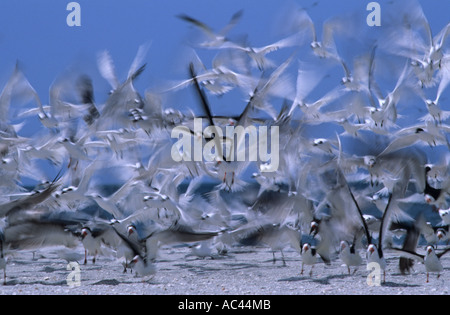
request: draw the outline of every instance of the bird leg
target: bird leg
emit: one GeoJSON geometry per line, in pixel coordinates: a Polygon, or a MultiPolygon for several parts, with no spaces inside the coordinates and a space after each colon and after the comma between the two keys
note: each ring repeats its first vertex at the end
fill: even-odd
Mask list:
{"type": "Polygon", "coordinates": [[[87,263],[87,251],[85,248],[85,254],[84,265],[88,264],[87,263]]]}
{"type": "Polygon", "coordinates": [[[314,265],[312,265],[309,275],[311,278],[313,274],[313,271],[314,265]]]}
{"type": "Polygon", "coordinates": [[[281,249],[280,251],[282,256],[283,266],[286,266],[286,263],[283,251],[281,249]]]}

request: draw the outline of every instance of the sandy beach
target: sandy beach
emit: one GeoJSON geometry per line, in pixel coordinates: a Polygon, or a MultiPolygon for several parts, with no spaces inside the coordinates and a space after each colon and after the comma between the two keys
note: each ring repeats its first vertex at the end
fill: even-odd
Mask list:
{"type": "MultiPolygon", "coordinates": [[[[430,282],[426,283],[425,265],[416,262],[412,275],[401,275],[398,269],[398,256],[387,251],[386,255],[387,261],[386,282],[379,286],[368,286],[367,279],[371,271],[367,271],[365,263],[359,267],[355,274],[348,275],[347,268],[339,259],[334,259],[329,266],[319,261],[314,267],[312,276],[309,276],[310,266],[305,266],[305,273],[301,275],[301,257],[296,251],[285,250],[286,266],[282,264],[280,252],[276,253],[277,260],[274,264],[271,249],[263,247],[236,247],[231,249],[228,255],[202,259],[188,255],[191,250],[186,247],[166,248],[161,250],[157,266],[158,270],[155,275],[142,278],[130,272],[124,273],[121,262],[113,258],[99,257],[94,265],[90,259],[86,265],[79,264],[79,286],[73,284],[76,279],[71,269],[67,269],[68,263],[57,256],[57,249],[49,249],[35,252],[35,260],[32,252],[21,252],[9,257],[7,268],[7,284],[0,287],[0,294],[5,295],[160,295],[347,295],[447,295],[450,288],[450,257],[442,256],[444,271],[439,278],[434,274],[430,275],[430,282]]],[[[83,250],[80,246],[79,251],[82,257],[83,250]]]]}

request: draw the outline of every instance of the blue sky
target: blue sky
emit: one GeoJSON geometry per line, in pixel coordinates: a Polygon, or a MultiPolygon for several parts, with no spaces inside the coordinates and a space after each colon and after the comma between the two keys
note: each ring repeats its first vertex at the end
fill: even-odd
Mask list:
{"type": "MultiPolygon", "coordinates": [[[[305,0],[301,1],[249,0],[244,1],[174,0],[165,1],[147,0],[114,1],[104,0],[77,0],[81,7],[81,27],[69,27],[66,23],[68,1],[54,0],[18,0],[0,2],[0,70],[0,83],[5,83],[17,60],[32,84],[44,101],[48,96],[48,88],[54,79],[69,67],[76,67],[93,76],[97,99],[104,99],[103,93],[108,89],[107,83],[99,76],[96,66],[96,56],[98,52],[107,49],[112,55],[119,76],[124,77],[139,45],[146,43],[152,43],[146,59],[147,69],[137,86],[144,89],[159,79],[182,79],[187,74],[187,63],[184,68],[182,54],[186,51],[187,40],[193,32],[191,27],[175,16],[184,13],[203,21],[215,29],[221,29],[236,11],[243,9],[244,14],[240,22],[231,33],[236,35],[247,34],[250,42],[256,46],[263,46],[281,38],[277,32],[283,24],[280,15],[285,9],[293,4],[308,8],[308,12],[319,30],[323,21],[334,16],[354,14],[357,18],[364,19],[368,13],[365,7],[369,1],[353,0],[305,0]]],[[[435,33],[448,23],[449,2],[440,0],[420,1],[435,33]]],[[[395,12],[390,1],[379,1],[382,9],[382,19],[395,12]]],[[[286,55],[281,55],[277,61],[281,63],[286,55]]]]}
{"type": "MultiPolygon", "coordinates": [[[[66,23],[68,1],[56,0],[2,0],[0,4],[0,85],[3,87],[18,60],[23,71],[42,99],[43,103],[47,104],[49,85],[69,68],[91,75],[93,81],[97,103],[104,101],[110,88],[105,80],[99,74],[96,63],[97,54],[105,49],[109,51],[114,61],[118,76],[124,79],[139,46],[146,43],[151,43],[146,60],[147,68],[136,84],[140,91],[156,86],[163,80],[178,80],[187,78],[188,61],[184,56],[189,48],[188,43],[196,33],[194,28],[175,16],[181,14],[190,15],[218,30],[225,26],[234,13],[242,9],[244,13],[240,22],[231,32],[231,36],[247,35],[251,45],[260,46],[269,44],[283,38],[283,13],[295,6],[306,7],[320,34],[322,22],[329,18],[340,16],[354,18],[360,22],[365,20],[368,13],[365,6],[371,1],[353,0],[287,0],[232,0],[222,1],[200,0],[137,0],[121,1],[99,0],[78,0],[81,7],[81,27],[69,27],[66,23]]],[[[445,0],[421,0],[421,4],[435,34],[449,22],[450,3],[445,0]]],[[[395,8],[399,2],[381,0],[382,28],[370,28],[362,23],[354,32],[362,32],[367,36],[378,37],[386,21],[397,14],[395,8]]],[[[212,100],[213,112],[230,111],[238,114],[245,103],[245,95],[235,95],[230,98],[212,100]]],[[[186,89],[169,98],[174,107],[181,104],[185,108],[196,106],[190,90],[186,89]]],[[[292,50],[273,53],[273,59],[278,65],[287,59],[292,50]]],[[[32,121],[23,132],[25,136],[31,134],[40,126],[37,120],[32,121]]],[[[350,43],[344,50],[351,54],[353,47],[350,43]]],[[[402,1],[402,10],[407,10],[408,1],[402,1]]],[[[294,62],[291,70],[295,80],[296,66],[294,62]]],[[[210,60],[204,59],[206,66],[211,66],[210,60]]],[[[324,88],[318,95],[326,93],[324,88]]],[[[442,100],[449,100],[444,96],[442,100]]]]}

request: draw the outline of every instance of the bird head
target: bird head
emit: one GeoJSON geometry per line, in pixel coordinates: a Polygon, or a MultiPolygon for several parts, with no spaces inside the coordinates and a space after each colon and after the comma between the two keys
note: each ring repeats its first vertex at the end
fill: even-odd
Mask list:
{"type": "Polygon", "coordinates": [[[81,236],[83,240],[87,235],[91,234],[91,232],[89,228],[85,227],[81,229],[81,236]]]}
{"type": "Polygon", "coordinates": [[[427,194],[425,194],[424,198],[427,204],[431,204],[435,202],[434,196],[433,198],[431,195],[427,194]]]}
{"type": "Polygon", "coordinates": [[[341,241],[340,244],[341,251],[345,250],[348,246],[348,243],[345,241],[341,241]]]}
{"type": "Polygon", "coordinates": [[[373,168],[376,164],[376,157],[372,156],[365,156],[364,159],[364,164],[370,168],[373,168]]]}
{"type": "Polygon", "coordinates": [[[315,236],[318,232],[319,228],[319,222],[315,220],[311,222],[310,227],[310,231],[309,235],[311,235],[315,236]]]}
{"type": "Polygon", "coordinates": [[[305,243],[302,247],[302,252],[305,253],[309,250],[311,249],[311,245],[309,243],[305,243]]]}
{"type": "Polygon", "coordinates": [[[127,230],[128,236],[129,236],[134,233],[136,232],[136,227],[132,224],[131,224],[127,226],[127,230]]]}

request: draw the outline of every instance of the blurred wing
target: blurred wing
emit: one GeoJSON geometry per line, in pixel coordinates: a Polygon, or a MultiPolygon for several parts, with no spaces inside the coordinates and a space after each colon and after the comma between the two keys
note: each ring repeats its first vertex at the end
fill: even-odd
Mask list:
{"type": "Polygon", "coordinates": [[[108,51],[105,50],[98,55],[98,57],[97,61],[100,73],[104,79],[106,79],[113,89],[117,89],[120,83],[119,82],[116,75],[115,70],[114,64],[110,55],[108,51]]]}

